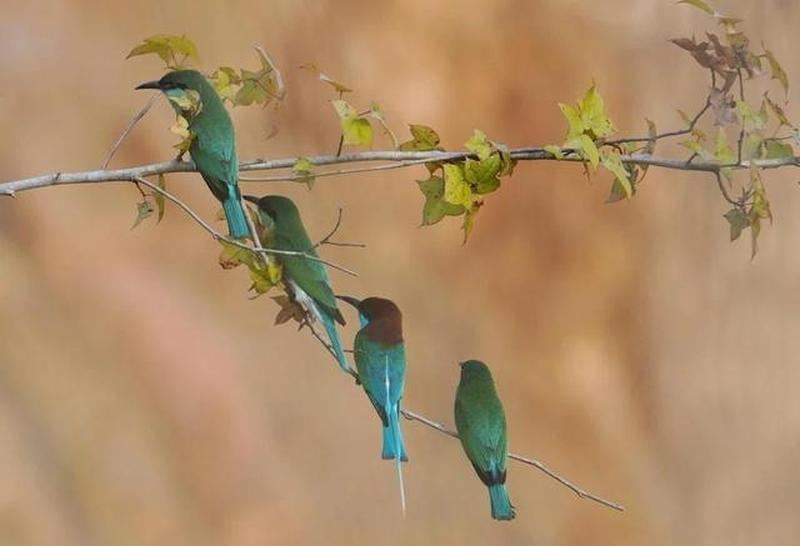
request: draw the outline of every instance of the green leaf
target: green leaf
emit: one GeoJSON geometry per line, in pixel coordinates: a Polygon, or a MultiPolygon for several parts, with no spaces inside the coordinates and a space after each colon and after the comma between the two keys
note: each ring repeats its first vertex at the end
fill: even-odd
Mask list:
{"type": "Polygon", "coordinates": [[[423,209],[422,222],[422,226],[432,225],[438,223],[445,216],[457,216],[465,213],[465,208],[461,205],[454,205],[444,200],[444,179],[438,176],[432,176],[426,180],[418,181],[419,187],[426,199],[423,209]]]}
{"type": "Polygon", "coordinates": [[[466,210],[463,221],[462,228],[464,232],[464,237],[462,245],[466,243],[474,227],[475,218],[478,212],[481,205],[480,202],[474,204],[466,210]]]}
{"type": "Polygon", "coordinates": [[[252,283],[249,290],[256,293],[256,297],[268,292],[271,288],[278,284],[282,277],[282,266],[273,260],[269,260],[265,265],[260,259],[249,264],[249,272],[252,283]]]}
{"type": "Polygon", "coordinates": [[[485,133],[479,129],[475,129],[472,136],[465,144],[466,149],[476,154],[482,161],[488,158],[494,151],[494,147],[487,137],[485,133]]]}
{"type": "Polygon", "coordinates": [[[137,214],[134,222],[130,229],[132,230],[134,229],[153,213],[153,208],[149,201],[143,200],[137,204],[137,214]]]}
{"type": "Polygon", "coordinates": [[[234,104],[238,106],[249,106],[254,103],[259,104],[267,103],[268,94],[266,89],[261,82],[257,72],[248,71],[243,69],[241,72],[242,76],[242,83],[234,98],[234,104]]]}
{"type": "Polygon", "coordinates": [[[199,60],[197,47],[193,41],[184,35],[179,36],[177,35],[167,36],[167,43],[175,52],[185,56],[192,59],[199,60]]]}
{"type": "Polygon", "coordinates": [[[733,242],[739,238],[743,230],[750,226],[750,220],[744,212],[738,208],[733,208],[725,213],[724,217],[730,225],[730,241],[733,242]]]}
{"type": "Polygon", "coordinates": [[[600,154],[593,140],[587,134],[582,134],[572,140],[567,142],[564,147],[576,150],[584,159],[588,160],[594,169],[596,169],[600,161],[600,154]]]}
{"type": "Polygon", "coordinates": [[[518,161],[512,158],[510,150],[506,145],[494,143],[493,144],[496,149],[496,153],[499,154],[500,162],[500,169],[498,175],[501,176],[511,176],[518,161]]]}
{"type": "MultiPolygon", "coordinates": [[[[735,163],[737,159],[736,154],[731,146],[728,144],[726,131],[720,126],[717,131],[714,158],[721,164],[728,164],[735,163]]],[[[731,181],[732,176],[731,167],[720,169],[721,174],[731,181]]]]}
{"type": "Polygon", "coordinates": [[[711,15],[715,15],[715,10],[707,3],[703,0],[679,0],[676,4],[685,4],[693,6],[711,15]]]}
{"type": "MultiPolygon", "coordinates": [[[[165,210],[165,198],[163,194],[158,192],[154,192],[154,198],[157,210],[157,224],[160,223],[164,216],[165,210]]],[[[166,187],[165,176],[162,172],[158,176],[158,181],[157,186],[161,189],[166,191],[166,187]]]]}
{"type": "Polygon", "coordinates": [[[561,147],[554,145],[547,145],[542,148],[556,158],[556,159],[561,160],[565,157],[562,151],[561,147]]]}
{"type": "Polygon", "coordinates": [[[736,110],[739,116],[749,129],[757,131],[763,130],[766,126],[768,122],[768,114],[765,103],[762,100],[762,105],[759,111],[754,111],[745,101],[737,101],[736,106],[736,110]]]}
{"type": "Polygon", "coordinates": [[[150,54],[155,54],[166,64],[168,68],[175,69],[182,68],[185,61],[189,59],[199,60],[197,48],[193,41],[184,36],[161,34],[146,38],[143,42],[132,49],[128,54],[126,58],[150,54]]]}
{"type": "Polygon", "coordinates": [[[764,95],[764,101],[769,108],[774,113],[778,120],[781,126],[793,127],[793,124],[789,121],[788,117],[782,107],[781,108],[778,104],[771,100],[766,92],[764,95]]]}
{"type": "Polygon", "coordinates": [[[366,118],[358,116],[354,108],[348,103],[340,98],[331,102],[339,117],[345,144],[354,145],[365,145],[370,146],[373,141],[373,134],[371,126],[366,118]]]}
{"type": "Polygon", "coordinates": [[[223,248],[218,258],[219,265],[224,269],[232,269],[244,264],[249,266],[254,263],[255,257],[252,251],[227,242],[223,240],[219,240],[223,248]]]}
{"type": "Polygon", "coordinates": [[[478,161],[467,159],[464,165],[464,172],[466,180],[475,190],[479,194],[485,194],[495,191],[500,185],[500,181],[498,177],[501,167],[501,159],[499,153],[494,153],[484,160],[478,161]]]}
{"type": "Polygon", "coordinates": [[[788,89],[789,87],[787,74],[786,73],[771,51],[765,49],[765,55],[769,63],[771,71],[771,78],[779,81],[786,95],[788,95],[788,89]]]}
{"type": "Polygon", "coordinates": [[[234,104],[237,91],[237,87],[242,81],[234,68],[226,66],[222,66],[212,73],[209,78],[211,82],[218,94],[222,99],[234,104]]]}
{"type": "Polygon", "coordinates": [[[150,54],[156,54],[166,63],[170,62],[171,51],[165,40],[155,37],[145,39],[141,44],[136,46],[130,51],[126,57],[126,59],[137,56],[140,56],[150,54]]]}
{"type": "Polygon", "coordinates": [[[603,138],[614,133],[615,129],[612,123],[606,113],[603,99],[593,83],[579,103],[581,121],[585,131],[593,140],[603,138]]]}
{"type": "MultiPolygon", "coordinates": [[[[603,165],[615,176],[615,184],[617,184],[626,198],[630,198],[633,194],[633,188],[629,174],[621,160],[620,156],[615,153],[609,153],[603,160],[603,165]]],[[[614,195],[614,191],[612,186],[612,195],[614,195]]]]}
{"type": "Polygon", "coordinates": [[[397,148],[402,151],[428,151],[438,149],[440,138],[438,134],[430,126],[410,124],[409,129],[413,138],[412,140],[403,143],[397,148]]]}
{"type": "Polygon", "coordinates": [[[472,206],[472,191],[470,186],[465,177],[463,168],[455,164],[446,164],[443,166],[444,174],[444,200],[454,205],[461,205],[468,209],[472,206]]]}
{"type": "Polygon", "coordinates": [[[778,159],[794,157],[794,151],[791,144],[769,139],[764,141],[764,145],[763,158],[768,159],[778,159]]]}
{"type": "Polygon", "coordinates": [[[313,187],[315,181],[314,166],[308,158],[300,157],[295,163],[292,168],[292,174],[298,177],[297,181],[306,184],[309,190],[313,187]]]}
{"type": "Polygon", "coordinates": [[[585,129],[581,120],[580,114],[577,108],[568,104],[559,103],[558,105],[568,122],[568,128],[567,139],[570,140],[577,137],[579,135],[583,134],[585,129]]]}

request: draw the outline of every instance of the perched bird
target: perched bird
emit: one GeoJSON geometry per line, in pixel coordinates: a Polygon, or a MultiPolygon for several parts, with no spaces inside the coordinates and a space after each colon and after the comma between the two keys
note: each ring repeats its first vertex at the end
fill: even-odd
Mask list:
{"type": "Polygon", "coordinates": [[[403,395],[405,379],[406,361],[404,343],[402,335],[402,315],[396,304],[388,299],[371,297],[361,300],[347,296],[336,296],[358,309],[361,327],[355,336],[354,347],[354,356],[359,380],[382,422],[383,438],[382,459],[394,459],[397,463],[402,510],[405,514],[405,494],[402,473],[401,462],[408,460],[400,427],[400,401],[403,395]]]}
{"type": "MultiPolygon", "coordinates": [[[[313,319],[319,320],[323,325],[330,340],[332,349],[341,368],[348,373],[353,373],[345,356],[335,322],[345,326],[345,321],[338,307],[325,266],[321,262],[301,256],[275,254],[275,260],[283,266],[284,282],[293,300],[302,305],[313,319]]],[[[319,258],[308,236],[296,206],[290,198],[277,195],[270,195],[259,198],[245,194],[244,199],[257,205],[260,219],[264,229],[260,242],[267,248],[290,251],[302,252],[315,258],[319,258]]]]}
{"type": "Polygon", "coordinates": [[[199,95],[199,108],[188,117],[189,130],[193,137],[189,150],[190,155],[200,173],[215,197],[222,203],[229,230],[230,237],[237,239],[244,238],[250,234],[238,186],[238,159],[236,154],[234,129],[229,115],[221,99],[213,87],[200,72],[193,70],[179,70],[168,73],[159,80],[142,83],[135,89],[158,89],[168,96],[173,107],[180,115],[186,113],[180,105],[187,104],[187,92],[194,91],[199,95]]]}
{"type": "Polygon", "coordinates": [[[470,360],[460,364],[461,368],[461,375],[455,399],[455,423],[463,449],[481,480],[489,489],[492,518],[499,520],[512,520],[516,515],[505,487],[506,475],[507,440],[506,421],[502,404],[497,394],[492,376],[487,366],[480,361],[470,360]]]}
{"type": "Polygon", "coordinates": [[[405,381],[406,361],[404,343],[402,335],[402,315],[396,304],[388,299],[371,297],[361,300],[347,296],[336,296],[342,300],[348,302],[358,310],[361,328],[355,336],[354,355],[359,380],[383,424],[383,436],[382,459],[408,460],[399,424],[400,406],[405,381]]]}

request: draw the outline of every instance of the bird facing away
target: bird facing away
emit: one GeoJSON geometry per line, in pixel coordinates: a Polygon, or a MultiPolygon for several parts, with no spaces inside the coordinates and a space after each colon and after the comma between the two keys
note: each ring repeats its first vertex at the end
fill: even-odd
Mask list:
{"type": "MultiPolygon", "coordinates": [[[[333,351],[341,368],[348,373],[352,372],[344,353],[335,322],[345,326],[345,321],[338,307],[324,264],[306,257],[275,254],[275,260],[283,266],[283,281],[293,300],[302,305],[313,319],[319,320],[323,325],[330,340],[333,351]]],[[[318,259],[318,254],[308,236],[296,206],[289,198],[277,195],[270,195],[259,198],[245,194],[244,199],[257,205],[261,224],[265,227],[260,242],[267,248],[281,250],[301,252],[318,259]]]]}
{"type": "Polygon", "coordinates": [[[460,364],[461,368],[461,375],[455,398],[455,423],[462,446],[480,479],[489,489],[492,517],[497,520],[512,520],[516,515],[505,487],[506,477],[507,438],[506,419],[502,404],[497,394],[492,376],[487,366],[480,361],[470,360],[460,364]]]}
{"type": "Polygon", "coordinates": [[[388,299],[371,297],[361,300],[347,296],[336,296],[358,309],[361,327],[355,336],[354,347],[354,355],[359,381],[382,422],[383,439],[382,458],[395,460],[397,464],[402,509],[405,514],[405,494],[401,463],[408,460],[400,427],[400,401],[403,395],[405,379],[406,363],[404,343],[402,335],[402,315],[396,304],[388,299]]]}
{"type": "Polygon", "coordinates": [[[388,299],[371,297],[361,300],[347,296],[336,297],[351,304],[358,310],[361,328],[356,334],[354,344],[354,356],[359,380],[380,418],[383,425],[383,439],[382,458],[408,461],[399,424],[400,404],[404,389],[406,365],[405,349],[402,334],[402,315],[396,304],[388,299]]]}
{"type": "Polygon", "coordinates": [[[179,70],[168,73],[159,80],[142,83],[135,89],[158,89],[170,98],[170,103],[179,114],[187,114],[179,105],[182,98],[186,98],[188,90],[196,92],[200,100],[199,110],[188,116],[189,130],[193,137],[189,149],[190,156],[214,196],[222,203],[226,218],[230,237],[237,239],[246,238],[250,233],[241,200],[238,184],[238,159],[236,154],[234,129],[229,115],[221,99],[213,87],[200,72],[193,70],[179,70]]]}

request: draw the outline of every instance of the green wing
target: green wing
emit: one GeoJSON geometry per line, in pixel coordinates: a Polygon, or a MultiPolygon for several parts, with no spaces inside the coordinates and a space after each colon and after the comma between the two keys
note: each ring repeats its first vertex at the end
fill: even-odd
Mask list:
{"type": "Polygon", "coordinates": [[[494,392],[487,392],[483,385],[470,385],[471,388],[459,389],[456,399],[455,410],[456,425],[463,448],[484,483],[500,483],[504,480],[507,449],[507,436],[505,415],[499,399],[494,392]]]}
{"type": "Polygon", "coordinates": [[[230,121],[213,123],[211,118],[204,118],[192,125],[191,129],[195,135],[190,148],[190,154],[198,169],[212,192],[218,200],[223,201],[229,196],[229,186],[235,186],[238,182],[238,164],[235,152],[235,141],[230,121]]]}
{"type": "MultiPolygon", "coordinates": [[[[335,296],[330,283],[324,264],[299,256],[279,256],[280,261],[293,281],[321,307],[325,309],[337,322],[344,325],[344,319],[338,308],[335,296]]],[[[311,256],[318,257],[316,252],[304,229],[300,229],[292,237],[277,229],[273,237],[273,244],[275,248],[282,250],[304,251],[311,256]]]]}

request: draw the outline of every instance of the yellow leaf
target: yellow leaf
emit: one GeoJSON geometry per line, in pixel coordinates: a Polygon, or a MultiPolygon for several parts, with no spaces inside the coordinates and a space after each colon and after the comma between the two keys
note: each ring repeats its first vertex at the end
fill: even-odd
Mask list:
{"type": "Polygon", "coordinates": [[[454,164],[446,164],[443,166],[444,174],[444,200],[454,205],[461,205],[468,209],[472,206],[472,191],[464,176],[464,172],[461,166],[454,164]]]}

